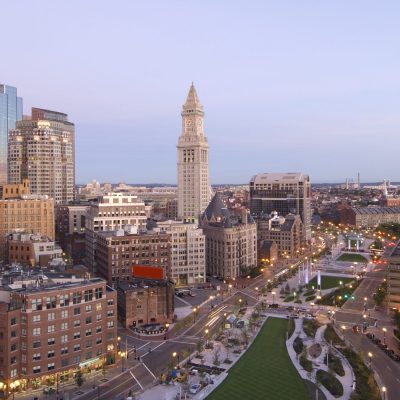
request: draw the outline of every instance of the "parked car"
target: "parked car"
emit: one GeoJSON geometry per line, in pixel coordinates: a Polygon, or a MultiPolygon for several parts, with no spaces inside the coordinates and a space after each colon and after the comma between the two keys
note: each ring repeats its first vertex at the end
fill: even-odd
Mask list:
{"type": "Polygon", "coordinates": [[[201,385],[199,384],[192,384],[189,389],[189,392],[192,394],[197,394],[201,389],[201,385]]]}

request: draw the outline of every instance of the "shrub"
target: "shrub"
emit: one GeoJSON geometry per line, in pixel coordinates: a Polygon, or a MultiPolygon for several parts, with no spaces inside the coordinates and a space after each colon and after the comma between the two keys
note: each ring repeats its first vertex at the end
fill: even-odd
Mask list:
{"type": "Polygon", "coordinates": [[[298,299],[299,300],[295,300],[294,303],[299,304],[303,303],[302,302],[302,300],[298,299]]]}
{"type": "MultiPolygon", "coordinates": [[[[342,363],[340,359],[330,352],[329,351],[328,358],[328,365],[329,369],[330,369],[338,375],[342,377],[346,374],[345,373],[342,363]]],[[[327,357],[324,357],[324,363],[327,364],[327,357]]]]}
{"type": "Polygon", "coordinates": [[[306,303],[307,302],[312,301],[316,299],[316,296],[314,295],[312,295],[305,298],[306,303]]]}
{"type": "Polygon", "coordinates": [[[343,387],[339,380],[335,377],[332,373],[321,370],[317,370],[317,379],[332,395],[336,397],[340,397],[343,396],[343,387]]]}
{"type": "Polygon", "coordinates": [[[305,298],[306,297],[311,296],[315,294],[316,291],[312,289],[307,291],[304,293],[305,298]]]}
{"type": "Polygon", "coordinates": [[[303,329],[307,336],[314,337],[316,332],[319,327],[319,325],[317,321],[312,319],[304,319],[303,322],[303,329]]]}
{"type": "Polygon", "coordinates": [[[299,361],[304,370],[308,372],[312,372],[313,366],[312,362],[307,358],[306,350],[304,350],[302,354],[300,356],[299,361]]]}
{"type": "Polygon", "coordinates": [[[344,345],[344,341],[339,337],[331,324],[328,324],[324,334],[325,338],[325,339],[328,343],[332,343],[332,345],[337,345],[342,346],[344,345]]]}
{"type": "Polygon", "coordinates": [[[293,344],[294,352],[295,350],[296,354],[301,354],[303,350],[304,347],[303,342],[301,338],[297,336],[294,341],[293,344]]]}

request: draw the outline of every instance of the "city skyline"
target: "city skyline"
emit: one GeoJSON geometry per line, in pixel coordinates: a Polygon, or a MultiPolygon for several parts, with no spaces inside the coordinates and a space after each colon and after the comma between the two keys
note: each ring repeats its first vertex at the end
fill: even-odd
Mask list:
{"type": "MultiPolygon", "coordinates": [[[[120,1],[120,7],[112,8],[101,2],[81,4],[41,2],[42,8],[26,2],[23,14],[15,3],[2,6],[7,15],[19,15],[21,26],[28,26],[33,17],[46,19],[49,23],[36,25],[36,40],[18,51],[26,39],[26,29],[16,30],[12,43],[4,42],[5,50],[13,61],[2,65],[1,81],[17,88],[25,103],[26,109],[35,106],[67,113],[76,125],[77,182],[84,183],[91,180],[139,183],[145,182],[176,183],[176,141],[180,133],[180,111],[190,83],[194,82],[206,111],[205,126],[210,146],[210,183],[248,183],[252,175],[264,172],[303,171],[310,175],[312,182],[339,182],[360,172],[362,181],[400,180],[396,172],[396,154],[400,117],[398,113],[400,81],[397,73],[400,63],[395,41],[400,34],[397,19],[400,5],[391,0],[377,6],[373,1],[348,3],[340,0],[334,4],[257,2],[245,10],[239,3],[207,3],[207,7],[192,3],[178,2],[143,4],[120,1]],[[25,60],[30,58],[36,60],[27,70],[25,60]],[[55,44],[61,48],[54,57],[55,44]],[[59,18],[50,18],[58,12],[59,18]],[[86,24],[89,17],[91,29],[86,24]]],[[[12,31],[12,19],[5,19],[4,29],[12,31]]]]}

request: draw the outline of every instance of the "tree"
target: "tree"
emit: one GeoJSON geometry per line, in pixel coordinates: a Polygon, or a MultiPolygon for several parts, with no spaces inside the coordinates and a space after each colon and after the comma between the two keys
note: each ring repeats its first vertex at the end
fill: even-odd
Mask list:
{"type": "Polygon", "coordinates": [[[196,350],[199,354],[200,353],[202,352],[204,348],[204,344],[202,340],[200,339],[196,344],[196,350]]]}
{"type": "Polygon", "coordinates": [[[290,287],[288,283],[286,283],[285,289],[285,293],[290,293],[291,288],[290,287]]]}
{"type": "Polygon", "coordinates": [[[213,352],[213,365],[217,367],[220,365],[220,348],[218,347],[216,347],[213,352]]]}
{"type": "Polygon", "coordinates": [[[85,380],[82,372],[81,369],[77,369],[75,373],[75,382],[78,387],[81,387],[83,384],[85,380]]]}

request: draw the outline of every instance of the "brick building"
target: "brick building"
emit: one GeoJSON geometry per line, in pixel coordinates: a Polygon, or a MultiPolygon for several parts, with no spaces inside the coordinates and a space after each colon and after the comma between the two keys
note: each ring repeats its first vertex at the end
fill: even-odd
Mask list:
{"type": "Polygon", "coordinates": [[[85,373],[102,367],[103,363],[109,363],[115,360],[117,340],[117,292],[106,285],[105,281],[99,278],[85,279],[69,278],[63,275],[50,279],[42,275],[24,277],[23,281],[12,280],[14,282],[3,286],[0,291],[0,388],[9,388],[18,381],[18,390],[51,385],[55,387],[60,383],[72,380],[77,368],[85,373]]]}

